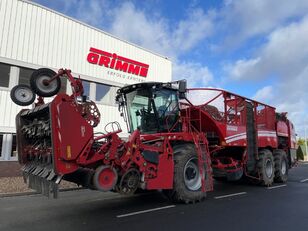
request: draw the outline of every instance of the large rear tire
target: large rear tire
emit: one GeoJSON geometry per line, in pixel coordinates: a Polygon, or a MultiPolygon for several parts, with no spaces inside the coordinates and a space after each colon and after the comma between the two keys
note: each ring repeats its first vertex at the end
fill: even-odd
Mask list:
{"type": "Polygon", "coordinates": [[[275,150],[273,154],[274,154],[275,170],[275,176],[274,181],[276,182],[283,183],[287,182],[288,178],[288,159],[285,151],[281,150],[275,150]]]}
{"type": "Polygon", "coordinates": [[[59,77],[50,82],[47,82],[54,77],[57,73],[50,69],[46,68],[41,68],[36,70],[32,73],[30,80],[30,85],[33,91],[38,95],[44,97],[49,97],[53,96],[58,93],[61,87],[61,81],[59,77]]]}
{"type": "Polygon", "coordinates": [[[260,175],[260,183],[263,185],[268,186],[272,185],[272,184],[274,180],[275,172],[274,159],[272,154],[270,150],[266,149],[264,149],[259,152],[259,159],[257,163],[258,170],[260,175]]]}
{"type": "Polygon", "coordinates": [[[206,193],[201,190],[202,186],[201,179],[198,162],[198,157],[194,145],[190,144],[183,144],[173,147],[174,155],[174,178],[173,189],[169,190],[164,190],[165,195],[173,202],[189,203],[193,203],[201,201],[206,198],[206,193]]]}

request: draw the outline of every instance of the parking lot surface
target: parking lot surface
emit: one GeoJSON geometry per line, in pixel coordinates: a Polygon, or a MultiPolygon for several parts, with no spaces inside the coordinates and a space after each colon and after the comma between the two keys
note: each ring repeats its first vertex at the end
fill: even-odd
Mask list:
{"type": "Polygon", "coordinates": [[[80,190],[60,193],[60,198],[56,200],[39,195],[0,198],[0,230],[10,231],[14,230],[48,231],[63,230],[67,231],[90,230],[170,230],[247,230],[251,231],[270,230],[308,230],[308,164],[302,164],[290,171],[288,184],[275,184],[269,188],[241,183],[216,182],[214,192],[210,192],[204,202],[186,205],[182,204],[172,204],[159,192],[144,193],[131,196],[123,196],[113,193],[105,193],[87,190],[80,190]]]}

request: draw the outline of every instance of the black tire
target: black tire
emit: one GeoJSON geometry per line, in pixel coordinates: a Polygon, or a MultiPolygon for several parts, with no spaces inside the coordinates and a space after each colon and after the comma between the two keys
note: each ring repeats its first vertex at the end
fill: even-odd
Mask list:
{"type": "Polygon", "coordinates": [[[260,183],[263,185],[268,186],[272,185],[272,184],[274,180],[275,172],[274,159],[272,154],[270,150],[266,149],[262,149],[264,150],[259,151],[259,159],[257,163],[257,167],[260,175],[260,183]]]}
{"type": "Polygon", "coordinates": [[[27,106],[32,104],[35,100],[35,95],[34,93],[29,86],[21,84],[19,85],[17,85],[11,89],[10,96],[13,102],[18,105],[21,106],[27,106]]]}
{"type": "MultiPolygon", "coordinates": [[[[173,202],[179,203],[193,203],[198,202],[204,200],[206,196],[206,192],[202,192],[201,185],[197,184],[195,186],[200,188],[193,190],[188,188],[187,183],[185,183],[185,175],[184,170],[188,171],[187,164],[198,165],[198,157],[194,145],[190,144],[183,144],[173,147],[174,155],[174,178],[173,189],[169,190],[163,190],[164,194],[173,202]]],[[[199,171],[197,173],[201,179],[199,171]]],[[[193,188],[193,186],[190,187],[193,188]]]]}
{"type": "Polygon", "coordinates": [[[283,183],[287,182],[288,178],[288,158],[286,152],[282,150],[275,150],[273,154],[274,154],[275,172],[275,176],[274,181],[276,182],[283,183]]]}
{"type": "Polygon", "coordinates": [[[34,71],[31,76],[30,81],[30,85],[33,91],[38,95],[44,97],[50,97],[56,95],[59,91],[61,87],[61,81],[59,77],[55,79],[51,82],[49,84],[45,85],[43,81],[45,80],[49,80],[56,75],[56,74],[57,73],[50,69],[46,68],[42,68],[34,71]]]}

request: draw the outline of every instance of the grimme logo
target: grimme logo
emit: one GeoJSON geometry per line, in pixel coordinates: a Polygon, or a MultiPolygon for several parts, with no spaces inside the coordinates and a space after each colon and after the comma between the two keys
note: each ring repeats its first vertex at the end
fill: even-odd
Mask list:
{"type": "Polygon", "coordinates": [[[89,53],[87,57],[87,61],[90,63],[102,66],[113,69],[143,77],[147,77],[147,76],[149,65],[130,59],[120,56],[114,53],[112,54],[108,52],[104,51],[91,47],[89,53]]]}

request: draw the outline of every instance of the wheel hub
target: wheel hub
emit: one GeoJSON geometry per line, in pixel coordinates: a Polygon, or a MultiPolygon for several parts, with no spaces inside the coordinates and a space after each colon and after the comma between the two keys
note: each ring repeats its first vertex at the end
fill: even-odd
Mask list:
{"type": "Polygon", "coordinates": [[[41,91],[48,92],[54,91],[57,87],[57,83],[56,81],[52,81],[50,82],[48,81],[52,78],[48,76],[39,76],[41,77],[37,78],[36,83],[37,86],[41,91]]]}
{"type": "Polygon", "coordinates": [[[118,176],[118,175],[115,169],[109,166],[102,166],[98,168],[97,169],[94,176],[93,182],[96,188],[101,191],[108,191],[112,190],[117,182],[118,176]]]}
{"type": "Polygon", "coordinates": [[[265,165],[265,173],[268,178],[270,178],[272,176],[273,172],[273,166],[271,160],[267,159],[265,165]]]}
{"type": "Polygon", "coordinates": [[[285,159],[282,159],[281,166],[281,171],[282,175],[285,175],[287,171],[287,165],[285,159]]]}
{"type": "Polygon", "coordinates": [[[201,177],[199,173],[198,161],[197,158],[191,158],[186,164],[184,168],[184,179],[185,185],[188,189],[192,191],[196,191],[200,189],[201,185],[201,177]]]}
{"type": "Polygon", "coordinates": [[[33,93],[29,91],[30,90],[23,88],[19,88],[21,89],[17,89],[15,93],[15,97],[20,101],[23,102],[28,102],[33,97],[33,93]]]}

